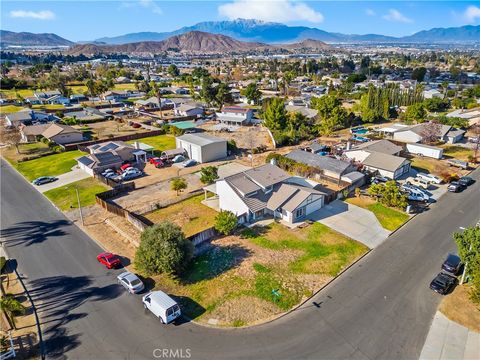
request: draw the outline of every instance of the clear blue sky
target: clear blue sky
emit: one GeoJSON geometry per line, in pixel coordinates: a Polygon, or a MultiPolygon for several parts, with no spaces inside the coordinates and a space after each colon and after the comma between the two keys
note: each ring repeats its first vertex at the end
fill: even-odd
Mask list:
{"type": "Polygon", "coordinates": [[[148,31],[170,31],[202,21],[226,20],[240,17],[282,22],[291,25],[302,25],[319,28],[327,31],[362,34],[373,33],[397,36],[409,35],[417,31],[437,27],[453,27],[469,24],[480,25],[480,1],[330,1],[272,0],[268,1],[246,0],[211,1],[162,1],[144,0],[76,1],[72,0],[54,1],[16,1],[2,0],[1,11],[1,28],[10,31],[44,32],[55,33],[72,41],[91,40],[105,36],[115,36],[133,32],[148,31]]]}

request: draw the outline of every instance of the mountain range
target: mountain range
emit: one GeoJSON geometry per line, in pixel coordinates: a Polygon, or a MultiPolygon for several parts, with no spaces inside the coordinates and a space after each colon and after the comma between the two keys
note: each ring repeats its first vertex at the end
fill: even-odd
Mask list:
{"type": "Polygon", "coordinates": [[[174,50],[174,51],[186,53],[221,53],[244,52],[254,50],[275,50],[284,49],[292,51],[302,49],[324,50],[330,48],[330,46],[318,40],[307,39],[298,43],[282,45],[281,44],[273,45],[257,42],[251,42],[241,41],[225,35],[208,33],[199,31],[192,31],[178,35],[174,35],[162,41],[148,41],[132,42],[125,44],[117,44],[113,45],[105,44],[79,44],[72,47],[68,50],[68,54],[75,55],[83,54],[86,55],[94,55],[114,53],[136,54],[143,53],[151,53],[156,54],[174,50]]]}
{"type": "Polygon", "coordinates": [[[421,31],[409,36],[396,37],[374,34],[357,35],[353,34],[345,34],[329,32],[315,28],[300,26],[289,26],[279,23],[262,21],[251,19],[237,19],[232,21],[221,21],[201,22],[192,26],[186,27],[170,32],[147,32],[131,33],[115,37],[105,37],[94,40],[97,42],[111,44],[121,44],[144,41],[160,41],[172,36],[194,31],[199,31],[229,36],[242,41],[270,43],[268,44],[297,42],[306,39],[318,40],[330,43],[393,43],[397,42],[428,43],[464,43],[479,42],[480,36],[480,26],[469,25],[455,28],[437,28],[421,31]]]}
{"type": "Polygon", "coordinates": [[[59,36],[55,34],[49,33],[44,33],[38,34],[26,32],[13,32],[4,30],[0,30],[0,44],[3,46],[14,46],[18,45],[23,46],[70,46],[74,44],[74,43],[59,36]]]}

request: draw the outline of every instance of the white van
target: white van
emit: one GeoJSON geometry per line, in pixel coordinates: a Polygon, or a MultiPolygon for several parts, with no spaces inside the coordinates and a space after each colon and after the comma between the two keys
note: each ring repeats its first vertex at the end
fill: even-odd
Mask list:
{"type": "Polygon", "coordinates": [[[179,305],[170,297],[162,291],[154,291],[142,297],[142,301],[144,305],[145,309],[150,310],[162,323],[167,324],[171,322],[177,318],[181,315],[181,311],[179,305]]]}
{"type": "Polygon", "coordinates": [[[417,178],[421,178],[432,183],[436,184],[440,184],[442,183],[442,179],[437,176],[430,174],[421,173],[417,173],[417,178]]]}

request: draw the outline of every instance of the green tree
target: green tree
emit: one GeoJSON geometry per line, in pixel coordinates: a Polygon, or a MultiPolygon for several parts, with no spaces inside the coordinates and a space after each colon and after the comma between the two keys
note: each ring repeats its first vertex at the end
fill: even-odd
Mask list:
{"type": "Polygon", "coordinates": [[[24,313],[26,309],[21,303],[19,300],[17,300],[13,294],[4,294],[0,299],[0,308],[7,316],[11,321],[13,326],[15,327],[15,316],[24,313]]]}
{"type": "Polygon", "coordinates": [[[393,181],[388,181],[384,184],[380,183],[371,185],[367,192],[372,196],[375,196],[379,202],[387,206],[392,207],[403,209],[408,205],[408,200],[406,195],[402,193],[396,182],[392,180],[393,181]]]}
{"type": "Polygon", "coordinates": [[[180,75],[180,72],[178,68],[175,64],[170,64],[167,69],[168,74],[173,77],[176,77],[180,75]]]}
{"type": "Polygon", "coordinates": [[[285,128],[287,117],[285,109],[284,100],[281,98],[275,97],[277,98],[272,98],[267,102],[263,116],[264,116],[264,125],[271,130],[282,130],[285,128]]]}
{"type": "Polygon", "coordinates": [[[230,92],[228,85],[224,83],[220,83],[216,88],[215,90],[216,90],[215,98],[218,108],[221,109],[224,104],[227,103],[233,103],[233,98],[230,92]]]}
{"type": "Polygon", "coordinates": [[[477,227],[468,228],[461,232],[452,234],[457,245],[460,258],[465,265],[465,274],[471,281],[473,285],[471,292],[472,299],[478,304],[480,304],[480,227],[476,226],[477,227]]]}
{"type": "Polygon", "coordinates": [[[162,222],[153,226],[149,227],[141,234],[140,243],[135,256],[135,267],[149,275],[153,274],[168,273],[180,274],[185,270],[192,258],[194,247],[191,241],[187,240],[180,227],[169,222],[162,222]]]}
{"type": "Polygon", "coordinates": [[[425,67],[418,67],[420,68],[415,68],[412,72],[411,78],[413,79],[411,80],[417,80],[418,82],[422,82],[424,79],[427,71],[425,67]]]}
{"type": "Polygon", "coordinates": [[[213,183],[219,178],[218,173],[218,168],[214,166],[208,166],[201,169],[201,174],[200,181],[204,184],[211,184],[213,183]]]}
{"type": "Polygon", "coordinates": [[[179,177],[175,177],[170,181],[170,185],[172,190],[176,191],[178,197],[179,192],[180,192],[187,188],[187,181],[183,178],[179,177]]]}
{"type": "Polygon", "coordinates": [[[412,105],[408,106],[404,114],[403,115],[403,119],[407,121],[408,122],[415,122],[420,123],[426,120],[427,112],[423,103],[417,103],[412,105]]]}
{"type": "Polygon", "coordinates": [[[254,106],[258,104],[261,98],[262,94],[260,90],[257,87],[256,83],[251,83],[246,87],[245,91],[245,95],[247,99],[249,102],[253,102],[254,106]]]}
{"type": "Polygon", "coordinates": [[[329,135],[336,129],[344,125],[347,118],[347,113],[345,109],[344,109],[340,100],[336,95],[329,94],[324,96],[320,98],[312,98],[311,103],[312,108],[315,108],[318,112],[318,121],[317,123],[319,132],[323,135],[329,135]]]}
{"type": "Polygon", "coordinates": [[[229,235],[234,231],[237,226],[238,222],[238,218],[237,217],[233,212],[221,210],[217,215],[215,218],[215,224],[214,226],[216,230],[225,235],[229,235]]]}

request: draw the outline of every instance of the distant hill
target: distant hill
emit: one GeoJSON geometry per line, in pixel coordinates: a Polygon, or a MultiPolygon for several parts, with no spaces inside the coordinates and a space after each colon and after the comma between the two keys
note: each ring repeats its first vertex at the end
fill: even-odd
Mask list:
{"type": "Polygon", "coordinates": [[[4,30],[0,30],[0,45],[3,46],[70,46],[74,43],[59,36],[55,34],[48,33],[44,33],[38,34],[26,32],[13,32],[4,30]]]}
{"type": "Polygon", "coordinates": [[[377,34],[368,34],[362,35],[335,33],[303,26],[289,26],[279,23],[262,21],[250,19],[238,19],[230,21],[218,21],[202,22],[188,27],[184,27],[171,32],[150,32],[132,33],[116,37],[103,37],[95,41],[110,44],[119,44],[144,41],[160,41],[172,36],[194,31],[199,31],[229,36],[241,41],[259,42],[271,44],[280,43],[292,43],[309,39],[318,40],[330,43],[360,43],[413,42],[442,43],[451,42],[455,43],[470,42],[479,42],[480,26],[466,26],[455,28],[441,28],[422,31],[410,36],[400,37],[394,37],[377,34]]]}
{"type": "Polygon", "coordinates": [[[316,40],[308,39],[299,43],[270,45],[258,42],[246,42],[234,39],[228,36],[197,31],[192,31],[187,33],[179,35],[175,35],[161,41],[153,41],[137,42],[118,45],[86,44],[78,44],[69,49],[68,53],[72,55],[93,55],[113,53],[127,53],[131,54],[148,53],[161,53],[167,51],[175,51],[187,53],[221,53],[244,52],[252,50],[271,50],[286,49],[291,51],[304,49],[321,50],[330,49],[331,47],[323,42],[316,40]]]}

